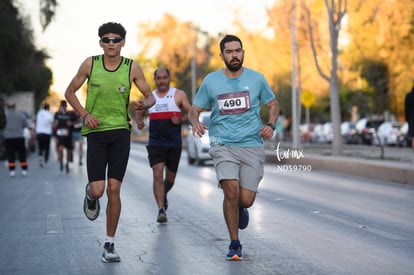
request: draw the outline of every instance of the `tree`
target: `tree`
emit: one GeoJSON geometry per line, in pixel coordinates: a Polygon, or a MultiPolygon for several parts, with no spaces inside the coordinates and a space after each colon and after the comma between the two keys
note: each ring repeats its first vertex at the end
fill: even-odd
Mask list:
{"type": "MultiPolygon", "coordinates": [[[[19,9],[15,5],[13,0],[4,0],[0,2],[0,34],[3,38],[0,45],[0,79],[0,93],[10,94],[16,91],[35,91],[36,107],[47,96],[51,82],[52,76],[52,71],[44,64],[48,56],[44,50],[37,50],[33,42],[33,33],[29,24],[29,20],[19,13],[19,9]]],[[[45,0],[42,2],[52,3],[56,2],[52,0],[45,0]]],[[[47,18],[51,19],[50,12],[47,18]]],[[[51,21],[48,21],[44,27],[51,21]]]]}
{"type": "MultiPolygon", "coordinates": [[[[387,86],[387,97],[389,101],[387,108],[401,117],[403,117],[404,111],[403,103],[405,94],[410,90],[413,78],[412,71],[412,67],[414,63],[413,47],[414,43],[414,2],[407,0],[373,0],[369,1],[351,1],[349,8],[349,18],[346,29],[349,39],[352,43],[347,44],[344,50],[344,60],[347,64],[349,71],[353,71],[356,77],[360,77],[364,66],[361,66],[362,62],[369,61],[369,63],[375,62],[379,64],[384,64],[387,68],[387,78],[382,80],[387,86]]],[[[369,65],[372,69],[376,70],[378,69],[369,65]]],[[[378,89],[374,93],[381,93],[378,89]]],[[[376,89],[376,86],[372,86],[371,89],[376,89]]],[[[360,81],[358,78],[356,84],[360,81]]]]}
{"type": "Polygon", "coordinates": [[[52,21],[55,16],[56,12],[56,7],[57,9],[58,4],[56,0],[40,0],[40,19],[41,25],[44,31],[47,28],[52,21]]]}
{"type": "Polygon", "coordinates": [[[302,0],[302,4],[306,12],[307,16],[309,32],[311,43],[311,47],[314,57],[316,67],[321,77],[329,83],[330,98],[331,118],[333,128],[332,155],[338,155],[342,154],[343,144],[340,127],[341,121],[339,94],[339,84],[337,72],[338,68],[338,53],[339,55],[338,44],[339,35],[341,28],[341,23],[347,11],[347,0],[331,0],[329,3],[328,0],[324,0],[328,19],[329,34],[330,40],[330,47],[331,62],[328,74],[322,69],[318,59],[318,53],[314,41],[313,24],[310,10],[304,0],[302,0]]]}
{"type": "MultiPolygon", "coordinates": [[[[148,58],[155,60],[147,69],[152,72],[159,66],[163,65],[169,68],[171,73],[171,85],[179,87],[185,91],[190,99],[192,99],[191,92],[192,88],[191,79],[191,61],[193,57],[193,53],[195,54],[196,72],[197,78],[195,83],[199,84],[205,75],[212,70],[209,66],[212,59],[211,44],[215,42],[207,33],[197,26],[194,26],[192,22],[179,20],[171,14],[165,14],[159,22],[153,23],[145,23],[140,25],[139,41],[141,42],[143,49],[136,59],[142,60],[148,58]]],[[[149,79],[153,78],[152,74],[149,79]]]]}

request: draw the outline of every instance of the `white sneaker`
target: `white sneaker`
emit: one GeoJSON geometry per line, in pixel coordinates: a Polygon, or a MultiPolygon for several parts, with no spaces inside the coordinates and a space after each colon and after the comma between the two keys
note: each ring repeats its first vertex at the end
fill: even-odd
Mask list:
{"type": "Polygon", "coordinates": [[[10,171],[9,175],[11,176],[9,177],[15,177],[15,171],[10,171]]]}
{"type": "Polygon", "coordinates": [[[27,171],[26,170],[22,170],[22,175],[23,177],[27,176],[27,171]]]}
{"type": "Polygon", "coordinates": [[[119,256],[115,251],[114,247],[114,243],[112,243],[106,242],[104,245],[104,251],[102,255],[102,261],[107,263],[114,262],[119,262],[121,261],[119,256]]]}

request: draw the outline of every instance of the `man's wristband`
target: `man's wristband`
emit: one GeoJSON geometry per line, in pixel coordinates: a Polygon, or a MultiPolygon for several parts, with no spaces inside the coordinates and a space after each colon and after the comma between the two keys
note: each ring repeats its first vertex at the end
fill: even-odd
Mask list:
{"type": "Polygon", "coordinates": [[[85,118],[91,113],[87,112],[83,117],[83,120],[85,120],[85,118]]]}
{"type": "Polygon", "coordinates": [[[268,123],[267,126],[271,127],[274,131],[275,129],[275,125],[271,123],[268,123]]]}

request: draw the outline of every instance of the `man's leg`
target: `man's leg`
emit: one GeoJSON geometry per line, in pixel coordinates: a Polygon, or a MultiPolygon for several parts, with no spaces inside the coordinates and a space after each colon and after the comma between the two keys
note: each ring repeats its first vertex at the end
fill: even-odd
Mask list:
{"type": "Polygon", "coordinates": [[[154,195],[158,208],[160,208],[164,207],[164,199],[165,191],[164,186],[163,173],[165,165],[163,161],[160,163],[155,164],[152,166],[153,174],[153,191],[154,195]]]}
{"type": "Polygon", "coordinates": [[[165,195],[171,190],[175,182],[176,174],[177,173],[170,170],[167,167],[166,171],[166,175],[164,183],[165,195]]]}
{"type": "Polygon", "coordinates": [[[57,150],[58,160],[60,167],[60,171],[63,171],[63,153],[64,147],[62,143],[61,145],[58,141],[57,150]]]}
{"type": "Polygon", "coordinates": [[[175,182],[175,180],[180,160],[182,150],[180,146],[176,148],[171,148],[168,153],[167,158],[165,165],[166,169],[164,183],[164,205],[166,211],[168,207],[168,203],[167,194],[172,188],[175,182]]]}
{"type": "Polygon", "coordinates": [[[44,152],[44,163],[46,164],[48,162],[49,158],[50,150],[51,136],[47,136],[45,137],[44,152]]]}
{"type": "Polygon", "coordinates": [[[106,223],[107,236],[114,237],[116,232],[119,219],[121,211],[121,203],[120,194],[121,182],[113,178],[109,178],[108,185],[106,190],[108,201],[106,210],[106,214],[107,218],[106,223]]]}
{"type": "Polygon", "coordinates": [[[115,251],[115,243],[114,245],[115,236],[119,220],[121,209],[121,203],[120,194],[121,182],[113,178],[108,178],[108,185],[106,190],[108,199],[106,211],[106,233],[107,233],[103,249],[104,249],[101,259],[105,262],[118,262],[121,260],[119,256],[115,251]]]}
{"type": "Polygon", "coordinates": [[[38,153],[39,161],[43,161],[43,153],[44,155],[45,146],[44,135],[42,134],[38,134],[37,137],[38,153]]]}
{"type": "Polygon", "coordinates": [[[155,199],[157,204],[158,210],[157,222],[159,223],[163,223],[167,222],[167,216],[165,210],[166,210],[165,205],[165,191],[164,186],[163,173],[165,165],[164,162],[159,162],[161,163],[157,163],[152,166],[153,172],[153,191],[155,199]]]}
{"type": "Polygon", "coordinates": [[[238,234],[239,204],[239,184],[237,180],[222,180],[221,182],[224,194],[223,205],[223,212],[230,238],[230,240],[238,240],[239,238],[238,234]]]}

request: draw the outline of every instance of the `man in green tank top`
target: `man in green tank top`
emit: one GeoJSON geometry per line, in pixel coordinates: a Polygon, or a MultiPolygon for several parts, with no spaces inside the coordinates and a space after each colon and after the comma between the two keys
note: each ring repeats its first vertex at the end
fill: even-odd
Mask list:
{"type": "Polygon", "coordinates": [[[155,101],[150,88],[138,63],[128,58],[121,56],[121,50],[125,43],[126,30],[120,23],[109,22],[100,26],[98,31],[100,45],[103,50],[103,55],[87,57],[80,66],[78,71],[71,81],[65,92],[65,97],[68,102],[83,118],[83,125],[81,132],[87,139],[87,165],[88,181],[84,202],[84,212],[88,219],[93,221],[98,217],[100,208],[99,200],[107,189],[108,202],[106,208],[106,236],[102,258],[103,262],[119,262],[120,258],[114,249],[114,239],[121,211],[120,187],[127,167],[130,149],[130,111],[145,110],[154,105],[155,101]],[[145,98],[139,101],[130,101],[130,91],[132,82],[136,85],[145,98]],[[87,79],[87,93],[85,107],[81,104],[76,93],[87,79]]]}

